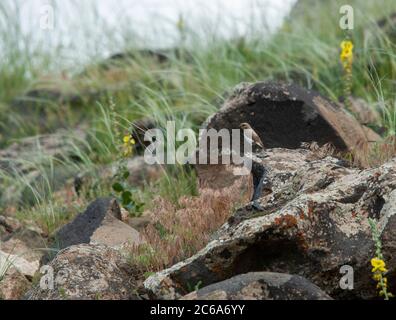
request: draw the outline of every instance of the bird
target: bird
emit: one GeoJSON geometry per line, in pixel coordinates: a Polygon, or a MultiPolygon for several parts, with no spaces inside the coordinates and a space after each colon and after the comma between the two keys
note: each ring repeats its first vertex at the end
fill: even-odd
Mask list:
{"type": "Polygon", "coordinates": [[[252,128],[249,123],[243,122],[245,123],[241,123],[239,127],[243,130],[251,130],[252,135],[251,138],[246,136],[244,133],[244,135],[245,139],[253,146],[257,146],[261,148],[259,149],[265,150],[264,144],[263,143],[259,136],[252,128]]]}
{"type": "Polygon", "coordinates": [[[240,129],[245,130],[251,130],[251,137],[249,137],[244,134],[244,138],[251,144],[256,154],[256,157],[253,157],[252,167],[253,185],[253,195],[251,201],[253,208],[259,211],[264,211],[263,207],[260,205],[259,200],[262,195],[263,189],[267,190],[271,190],[271,183],[268,177],[268,171],[260,159],[261,158],[266,158],[267,156],[261,152],[266,150],[262,141],[258,135],[252,128],[249,123],[244,122],[239,125],[240,129]],[[257,159],[258,153],[261,153],[261,157],[260,155],[257,159]]]}

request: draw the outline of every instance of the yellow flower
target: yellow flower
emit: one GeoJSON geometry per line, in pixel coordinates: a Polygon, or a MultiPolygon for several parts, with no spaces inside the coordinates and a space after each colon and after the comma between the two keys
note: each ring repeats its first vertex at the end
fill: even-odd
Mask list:
{"type": "Polygon", "coordinates": [[[132,137],[130,134],[129,135],[125,135],[123,138],[123,153],[124,157],[128,157],[128,156],[132,155],[133,151],[133,146],[134,144],[135,146],[136,142],[132,137]]]}
{"type": "Polygon", "coordinates": [[[131,136],[130,135],[126,135],[125,137],[124,135],[123,142],[125,143],[129,143],[130,139],[131,141],[131,136]]]}
{"type": "Polygon", "coordinates": [[[341,49],[344,50],[348,50],[352,51],[353,49],[353,45],[352,41],[348,40],[344,40],[346,41],[342,41],[341,44],[341,49]]]}
{"type": "Polygon", "coordinates": [[[377,271],[384,272],[384,273],[387,272],[386,266],[384,261],[382,259],[374,258],[372,259],[371,260],[371,264],[373,267],[372,271],[373,273],[377,271]]]}
{"type": "Polygon", "coordinates": [[[344,70],[345,68],[348,72],[351,69],[353,60],[353,46],[354,48],[352,41],[348,40],[346,40],[341,42],[341,50],[340,57],[341,63],[343,64],[344,70]]]}

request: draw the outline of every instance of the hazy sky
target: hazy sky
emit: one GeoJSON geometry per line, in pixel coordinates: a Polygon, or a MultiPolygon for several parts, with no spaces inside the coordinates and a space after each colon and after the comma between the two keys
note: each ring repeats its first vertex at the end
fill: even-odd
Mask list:
{"type": "Polygon", "coordinates": [[[61,44],[68,48],[72,43],[81,53],[94,50],[106,50],[110,52],[120,50],[116,41],[110,45],[105,38],[110,34],[114,41],[127,30],[131,31],[127,40],[136,40],[140,45],[152,47],[168,47],[173,45],[179,38],[176,25],[181,15],[186,26],[200,35],[216,34],[227,38],[247,35],[259,31],[264,35],[269,34],[278,27],[289,12],[295,0],[85,0],[81,1],[73,0],[0,0],[19,4],[21,8],[19,18],[24,31],[34,35],[38,39],[44,40],[50,46],[55,46],[61,44]],[[54,16],[54,30],[44,30],[40,28],[40,22],[45,14],[45,9],[48,4],[52,4],[54,16]]]}

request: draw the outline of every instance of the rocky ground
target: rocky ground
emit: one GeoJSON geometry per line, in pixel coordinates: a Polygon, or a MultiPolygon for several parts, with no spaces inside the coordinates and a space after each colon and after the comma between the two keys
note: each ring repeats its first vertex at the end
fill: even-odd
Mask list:
{"type": "MultiPolygon", "coordinates": [[[[376,285],[371,276],[370,259],[374,257],[375,247],[368,219],[375,219],[380,229],[383,252],[389,271],[389,288],[396,287],[395,251],[396,209],[396,159],[391,158],[382,165],[371,166],[371,150],[381,137],[363,124],[377,116],[370,113],[361,122],[347,112],[342,105],[336,105],[321,95],[296,86],[270,83],[257,83],[238,85],[220,109],[205,122],[204,127],[218,129],[238,128],[240,123],[248,122],[259,135],[268,150],[256,154],[256,164],[266,168],[269,184],[262,190],[257,203],[247,202],[231,212],[226,223],[213,233],[209,242],[196,254],[161,271],[148,274],[132,267],[129,261],[134,248],[147,245],[144,231],[155,223],[150,217],[131,218],[114,198],[98,198],[82,212],[50,235],[32,223],[22,223],[10,214],[0,215],[0,296],[5,299],[295,299],[375,299],[377,295],[376,285]],[[346,265],[354,269],[354,290],[344,290],[340,288],[341,268],[346,265]]],[[[194,169],[199,179],[199,188],[214,191],[237,185],[236,193],[252,192],[252,180],[248,177],[233,175],[233,168],[225,165],[197,165],[194,169]]],[[[0,166],[6,169],[17,171],[33,181],[39,179],[34,168],[16,161],[21,153],[34,149],[34,141],[27,139],[0,151],[0,166]]],[[[140,185],[143,179],[155,179],[163,173],[161,166],[148,166],[140,155],[128,160],[129,179],[131,184],[140,185]]],[[[46,151],[54,157],[63,157],[74,150],[61,136],[62,132],[42,137],[46,151]]],[[[65,180],[72,178],[79,188],[90,179],[90,174],[72,172],[65,173],[65,180]]],[[[108,166],[99,170],[103,179],[111,175],[115,168],[108,166]]],[[[8,190],[6,196],[14,200],[22,195],[13,190],[8,190]]],[[[253,166],[253,181],[257,173],[253,166]]]]}

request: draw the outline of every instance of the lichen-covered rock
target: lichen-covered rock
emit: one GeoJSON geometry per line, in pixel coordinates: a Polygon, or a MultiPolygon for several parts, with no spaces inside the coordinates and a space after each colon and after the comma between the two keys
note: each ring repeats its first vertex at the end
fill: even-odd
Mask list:
{"type": "Polygon", "coordinates": [[[39,284],[27,293],[26,298],[30,300],[53,300],[100,299],[107,300],[132,299],[137,298],[133,281],[133,277],[128,266],[125,261],[116,250],[103,245],[98,245],[80,244],[82,245],[72,246],[61,251],[49,265],[42,277],[39,284]],[[50,277],[53,276],[53,287],[51,288],[48,281],[44,277],[50,277]]]}
{"type": "Polygon", "coordinates": [[[189,285],[199,283],[204,286],[227,279],[233,276],[254,271],[267,271],[301,275],[317,285],[333,298],[360,298],[369,299],[377,296],[376,286],[371,277],[370,259],[374,256],[374,245],[368,219],[373,218],[378,222],[383,243],[383,251],[390,273],[388,278],[390,288],[396,288],[396,247],[395,243],[396,207],[396,158],[377,168],[362,170],[346,166],[344,162],[332,157],[318,158],[314,152],[300,149],[292,150],[275,149],[267,151],[268,157],[264,160],[272,186],[270,193],[263,195],[260,201],[263,211],[257,211],[249,204],[237,210],[225,225],[213,236],[213,240],[202,250],[194,256],[163,271],[147,279],[144,286],[157,298],[177,298],[187,294],[189,285]],[[346,264],[354,269],[354,290],[344,290],[340,288],[340,268],[346,264]]]}
{"type": "Polygon", "coordinates": [[[183,300],[331,300],[331,298],[318,287],[303,277],[295,275],[267,272],[253,272],[248,274],[239,275],[227,280],[213,284],[193,292],[181,298],[183,300]]]}

